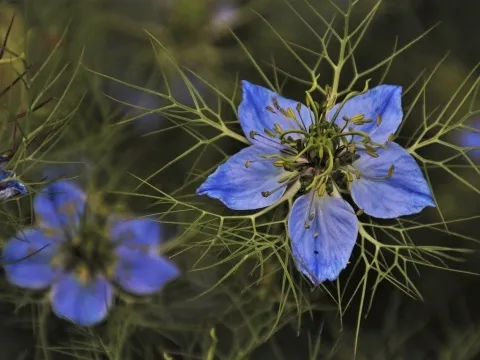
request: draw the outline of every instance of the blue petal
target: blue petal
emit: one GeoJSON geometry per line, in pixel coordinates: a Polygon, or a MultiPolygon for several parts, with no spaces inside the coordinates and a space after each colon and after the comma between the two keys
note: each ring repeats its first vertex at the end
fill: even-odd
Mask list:
{"type": "MultiPolygon", "coordinates": [[[[278,137],[270,141],[257,136],[252,140],[249,132],[254,131],[266,137],[264,128],[274,132],[274,124],[279,124],[283,131],[287,130],[300,129],[299,125],[293,119],[286,116],[276,109],[273,103],[274,97],[278,102],[279,106],[285,111],[289,108],[292,109],[300,124],[305,125],[307,130],[309,126],[313,123],[314,117],[313,113],[302,103],[299,116],[296,108],[299,102],[285,98],[272,91],[260,86],[252,84],[247,81],[242,81],[243,97],[242,102],[239,107],[239,117],[240,123],[245,134],[250,141],[255,144],[260,144],[271,145],[280,147],[278,137]],[[274,110],[275,114],[267,109],[267,105],[274,110]]],[[[289,135],[293,138],[297,138],[300,136],[293,133],[289,135]]]]}
{"type": "Polygon", "coordinates": [[[23,183],[18,180],[14,179],[6,181],[0,183],[0,200],[6,200],[16,196],[22,195],[26,195],[28,192],[27,188],[23,183]]]}
{"type": "Polygon", "coordinates": [[[119,260],[115,273],[115,280],[126,291],[136,295],[149,295],[160,290],[166,283],[178,277],[180,273],[176,266],[167,259],[156,254],[148,253],[136,250],[132,250],[122,246],[117,249],[117,253],[119,260]]]}
{"type": "MultiPolygon", "coordinates": [[[[10,170],[8,170],[2,169],[0,166],[0,181],[6,180],[6,179],[15,177],[16,176],[14,172],[10,170]]],[[[1,163],[1,155],[0,157],[0,165],[1,163]]]]}
{"type": "Polygon", "coordinates": [[[54,275],[54,271],[50,265],[52,260],[56,253],[57,248],[50,238],[46,237],[43,233],[37,230],[27,229],[20,233],[16,237],[9,240],[4,247],[3,252],[3,259],[6,276],[9,282],[19,287],[38,290],[46,288],[51,285],[54,275]]]}
{"type": "Polygon", "coordinates": [[[70,231],[74,231],[78,226],[81,217],[85,209],[86,201],[86,197],[82,190],[71,182],[67,181],[58,181],[44,188],[41,193],[36,196],[34,200],[34,208],[36,217],[40,224],[55,229],[61,229],[70,231]]]}
{"type": "Polygon", "coordinates": [[[294,203],[289,218],[288,225],[294,259],[298,268],[315,286],[326,280],[335,280],[346,266],[351,255],[358,233],[358,221],[354,211],[350,205],[342,199],[331,197],[327,195],[320,197],[314,191],[299,197],[294,203]],[[305,224],[309,224],[310,228],[306,228],[305,224]],[[314,220],[308,220],[311,215],[314,220]]]}
{"type": "MultiPolygon", "coordinates": [[[[371,139],[375,142],[384,144],[391,134],[395,133],[402,121],[403,115],[401,104],[401,99],[402,87],[391,85],[381,85],[369,90],[365,93],[354,97],[345,103],[335,120],[336,124],[343,128],[345,122],[343,116],[350,118],[361,113],[366,117],[364,118],[374,120],[370,123],[359,125],[348,124],[356,130],[363,131],[370,135],[371,139]],[[377,116],[380,115],[382,120],[379,126],[377,124],[377,116]]],[[[332,119],[340,104],[336,104],[328,113],[328,118],[332,119]]],[[[355,140],[360,142],[363,138],[355,135],[355,140]]]]}
{"type": "Polygon", "coordinates": [[[83,326],[90,326],[98,323],[105,319],[113,301],[113,287],[107,280],[100,276],[87,283],[83,283],[73,274],[64,274],[52,287],[52,307],[55,314],[60,317],[65,318],[78,325],[83,326]]]}
{"type": "Polygon", "coordinates": [[[472,150],[468,152],[468,156],[479,161],[480,159],[480,119],[476,119],[469,124],[465,124],[470,126],[473,128],[478,130],[479,132],[469,131],[461,131],[459,135],[460,145],[464,147],[476,147],[477,149],[472,150]]]}
{"type": "Polygon", "coordinates": [[[380,218],[394,218],[404,215],[416,214],[427,206],[435,206],[430,189],[420,169],[415,160],[406,150],[396,143],[387,143],[387,149],[378,148],[377,153],[380,157],[374,158],[364,153],[360,153],[360,158],[352,164],[360,171],[360,179],[355,179],[351,186],[351,193],[355,203],[369,215],[380,218]],[[367,177],[385,177],[393,164],[394,166],[393,176],[389,179],[375,180],[367,177]]]}
{"type": "Polygon", "coordinates": [[[218,167],[197,190],[198,195],[207,195],[213,198],[218,199],[228,207],[234,210],[251,210],[266,207],[276,202],[284,193],[285,187],[275,192],[267,197],[262,196],[262,191],[271,191],[279,186],[278,180],[288,173],[282,168],[273,166],[274,159],[263,159],[260,155],[269,155],[279,153],[276,149],[253,145],[242,150],[238,153],[234,155],[223,164],[218,167]],[[247,161],[252,161],[248,169],[245,165],[247,161]]]}
{"type": "Polygon", "coordinates": [[[163,234],[163,229],[160,223],[146,219],[115,219],[110,231],[111,238],[117,243],[124,245],[130,248],[141,248],[145,247],[150,248],[154,248],[161,243],[161,237],[163,234]]]}

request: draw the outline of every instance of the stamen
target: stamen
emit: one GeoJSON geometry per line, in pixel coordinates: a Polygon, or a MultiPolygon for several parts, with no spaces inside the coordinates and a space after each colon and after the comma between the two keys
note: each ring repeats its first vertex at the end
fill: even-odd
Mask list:
{"type": "Polygon", "coordinates": [[[264,131],[266,135],[270,137],[274,138],[278,137],[270,130],[265,128],[264,131]]]}
{"type": "Polygon", "coordinates": [[[296,112],[297,110],[298,115],[303,126],[303,130],[307,130],[307,128],[303,119],[300,111],[301,111],[302,104],[301,103],[297,103],[296,108],[296,112]]]}
{"type": "Polygon", "coordinates": [[[291,129],[289,130],[280,132],[280,137],[279,137],[281,141],[289,134],[302,134],[306,136],[307,136],[311,135],[307,132],[303,130],[299,129],[291,129]]]}
{"type": "Polygon", "coordinates": [[[299,172],[295,171],[283,177],[278,180],[278,183],[284,183],[286,182],[291,183],[299,178],[301,174],[299,172]]]}
{"type": "MultiPolygon", "coordinates": [[[[279,144],[278,141],[276,141],[259,133],[253,130],[249,134],[251,139],[255,139],[255,136],[257,136],[261,138],[262,139],[269,141],[270,143],[266,143],[262,142],[262,144],[268,146],[277,148],[279,144]],[[273,147],[271,143],[276,144],[273,147]]],[[[276,139],[278,137],[270,131],[270,135],[269,133],[268,135],[276,139]]],[[[264,129],[265,132],[270,130],[268,130],[268,129],[264,129]]]]}
{"type": "Polygon", "coordinates": [[[275,132],[277,132],[280,136],[283,132],[283,129],[281,127],[277,122],[276,124],[275,122],[274,127],[275,132]]]}
{"type": "Polygon", "coordinates": [[[266,106],[266,110],[270,111],[271,113],[276,114],[275,110],[271,107],[270,106],[266,106]]]}
{"type": "Polygon", "coordinates": [[[357,124],[357,122],[364,120],[365,116],[362,114],[358,114],[351,117],[350,121],[354,123],[355,124],[357,124]]]}
{"type": "Polygon", "coordinates": [[[287,186],[291,183],[297,180],[300,175],[294,176],[291,180],[286,183],[282,183],[281,185],[277,187],[272,190],[268,191],[262,191],[261,194],[263,197],[267,197],[271,195],[281,189],[282,189],[287,186]]]}
{"type": "Polygon", "coordinates": [[[378,114],[376,120],[377,127],[378,126],[380,126],[382,122],[382,118],[381,114],[378,114]]]}
{"type": "Polygon", "coordinates": [[[392,164],[388,171],[386,178],[389,179],[393,176],[395,168],[396,167],[392,164]]]}

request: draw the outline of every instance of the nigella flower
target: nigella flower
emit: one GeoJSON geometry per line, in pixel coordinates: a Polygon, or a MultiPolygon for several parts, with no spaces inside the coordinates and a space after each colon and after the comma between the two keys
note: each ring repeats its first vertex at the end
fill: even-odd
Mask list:
{"type": "Polygon", "coordinates": [[[294,185],[300,189],[289,215],[288,226],[294,259],[298,268],[316,285],[325,280],[334,280],[346,266],[356,241],[359,225],[355,210],[341,195],[350,195],[357,206],[367,214],[379,218],[392,218],[417,213],[427,206],[435,206],[429,187],[419,167],[413,157],[397,143],[389,141],[402,121],[401,88],[397,86],[381,85],[350,99],[342,106],[338,104],[329,109],[324,104],[311,109],[300,103],[284,98],[265,88],[243,81],[243,99],[239,109],[239,118],[243,131],[251,139],[252,145],[235,154],[216,170],[200,187],[197,192],[220,200],[228,207],[235,210],[249,210],[263,208],[273,204],[282,197],[287,188],[294,185]]]}
{"type": "Polygon", "coordinates": [[[7,278],[12,283],[20,287],[36,290],[51,288],[50,296],[54,313],[69,320],[78,325],[87,326],[93,325],[103,320],[113,304],[115,285],[134,295],[149,295],[161,289],[166,283],[180,275],[177,267],[167,259],[159,255],[157,248],[161,240],[161,228],[159,224],[148,220],[111,217],[102,223],[102,219],[95,213],[95,207],[88,204],[86,195],[70,181],[60,181],[48,186],[34,199],[35,216],[38,223],[37,228],[24,230],[8,241],[3,250],[3,261],[7,278]]]}

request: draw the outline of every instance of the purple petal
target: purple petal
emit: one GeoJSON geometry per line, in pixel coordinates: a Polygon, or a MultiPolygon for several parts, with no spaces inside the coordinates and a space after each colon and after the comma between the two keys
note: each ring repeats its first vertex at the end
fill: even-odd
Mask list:
{"type": "Polygon", "coordinates": [[[362,156],[352,164],[360,171],[360,179],[355,178],[351,186],[351,193],[355,203],[369,215],[379,218],[394,218],[404,215],[416,214],[427,206],[435,207],[430,189],[416,161],[406,150],[396,143],[387,143],[387,149],[378,148],[377,153],[380,157],[374,158],[365,153],[358,153],[362,156]],[[392,165],[394,165],[393,176],[389,179],[375,180],[370,177],[384,178],[392,165]]]}
{"type": "MultiPolygon", "coordinates": [[[[401,99],[402,87],[391,85],[381,85],[369,90],[365,93],[354,97],[345,103],[335,120],[336,124],[343,128],[345,122],[342,118],[345,116],[349,118],[362,113],[366,119],[374,120],[370,123],[359,125],[348,124],[356,130],[366,132],[374,142],[385,144],[391,134],[395,133],[402,121],[403,115],[401,104],[401,99]],[[379,126],[377,124],[377,116],[381,116],[381,122],[379,126]]],[[[332,119],[340,104],[336,104],[328,113],[328,118],[332,119]]],[[[355,140],[359,141],[364,138],[355,135],[355,140]]]]}
{"type": "Polygon", "coordinates": [[[136,295],[149,295],[162,289],[166,283],[178,277],[180,273],[176,266],[169,260],[156,254],[147,253],[137,250],[132,250],[122,246],[117,249],[117,253],[119,260],[115,273],[115,280],[126,291],[136,295]]]}
{"type": "Polygon", "coordinates": [[[40,231],[31,229],[27,229],[8,241],[4,247],[3,252],[3,261],[7,279],[11,283],[19,287],[38,290],[46,288],[51,285],[54,275],[54,271],[51,266],[51,262],[56,253],[57,249],[53,241],[40,231]]]}
{"type": "Polygon", "coordinates": [[[219,200],[232,210],[251,210],[266,207],[276,202],[283,194],[285,190],[285,186],[267,197],[262,196],[262,192],[267,191],[271,191],[279,187],[278,181],[288,173],[283,168],[273,166],[274,159],[264,159],[260,155],[270,155],[279,153],[277,149],[254,145],[246,148],[229,158],[224,164],[220,165],[214,173],[210,175],[197,191],[197,195],[206,195],[219,200]],[[252,163],[247,168],[245,164],[248,160],[252,163]]]}
{"type": "MultiPolygon", "coordinates": [[[[302,119],[307,131],[309,126],[313,123],[314,115],[305,105],[301,104],[300,116],[296,109],[299,102],[285,98],[272,91],[260,86],[252,84],[247,81],[242,81],[243,99],[239,107],[239,119],[243,130],[248,139],[254,144],[260,144],[281,147],[277,137],[271,141],[256,136],[252,140],[249,132],[254,131],[266,137],[264,130],[267,129],[274,132],[274,124],[279,124],[283,131],[300,129],[299,125],[291,118],[284,115],[274,107],[274,98],[278,101],[279,106],[286,111],[290,108],[294,113],[303,128],[302,119]],[[267,109],[267,105],[276,112],[274,113],[267,109]]],[[[294,139],[302,136],[293,133],[289,135],[294,139]]]]}
{"type": "Polygon", "coordinates": [[[335,280],[346,266],[351,255],[358,233],[358,220],[353,209],[345,200],[328,196],[319,197],[314,191],[300,197],[294,202],[288,222],[288,226],[294,260],[298,268],[313,284],[317,285],[326,280],[335,280]],[[308,230],[305,224],[309,224],[308,230]]]}
{"type": "Polygon", "coordinates": [[[52,308],[56,315],[60,317],[65,318],[74,323],[81,326],[90,326],[98,323],[105,319],[110,308],[113,302],[113,287],[107,280],[99,276],[89,282],[85,283],[80,280],[73,274],[64,274],[52,287],[52,308]]]}
{"type": "Polygon", "coordinates": [[[86,201],[85,193],[70,181],[59,181],[53,183],[42,190],[43,191],[34,198],[34,205],[35,215],[41,225],[54,229],[61,229],[65,231],[75,231],[79,225],[80,219],[85,209],[86,201]]]}
{"type": "Polygon", "coordinates": [[[146,247],[149,249],[154,249],[162,242],[163,228],[161,224],[152,220],[146,219],[115,219],[110,231],[111,238],[117,243],[132,248],[141,248],[146,247]]]}

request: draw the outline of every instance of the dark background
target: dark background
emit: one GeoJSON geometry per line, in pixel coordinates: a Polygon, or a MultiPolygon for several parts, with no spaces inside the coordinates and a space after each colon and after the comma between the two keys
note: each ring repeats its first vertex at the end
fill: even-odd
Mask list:
{"type": "MultiPolygon", "coordinates": [[[[165,105],[168,101],[96,75],[93,71],[151,90],[166,93],[166,78],[174,98],[190,107],[193,103],[184,82],[163,51],[153,49],[145,29],[159,39],[176,61],[231,95],[237,77],[261,84],[263,80],[226,27],[230,27],[270,76],[267,63],[273,61],[287,73],[301,76],[300,66],[257,14],[249,9],[254,8],[286,39],[317,50],[319,45],[283,1],[134,0],[50,0],[2,2],[0,16],[3,35],[14,12],[16,24],[6,47],[18,52],[24,51],[33,75],[39,73],[28,92],[18,85],[4,103],[6,113],[16,113],[38,97],[56,97],[53,103],[26,118],[24,126],[31,131],[55,113],[49,123],[65,121],[67,125],[57,137],[46,137],[47,150],[17,164],[23,179],[32,186],[59,176],[78,176],[81,182],[109,194],[106,201],[139,213],[151,213],[149,199],[111,194],[115,191],[133,192],[138,182],[126,172],[145,178],[196,143],[180,129],[159,133],[154,132],[171,125],[160,113],[141,114],[165,105]],[[41,93],[58,73],[58,80],[41,93]],[[121,104],[110,97],[136,106],[121,104]]],[[[269,331],[277,319],[282,278],[276,276],[253,287],[249,267],[241,267],[227,281],[204,296],[186,301],[212,287],[233,265],[229,263],[189,274],[147,304],[119,305],[106,323],[94,330],[77,330],[48,314],[41,315],[40,295],[18,292],[3,281],[0,332],[0,359],[287,359],[352,359],[360,301],[356,296],[341,324],[333,302],[319,290],[312,293],[299,275],[294,278],[315,311],[303,314],[300,329],[294,304],[289,304],[270,337],[269,331]],[[218,341],[215,347],[209,332],[214,325],[218,341]]],[[[423,299],[412,299],[385,281],[378,287],[367,319],[362,321],[356,359],[480,359],[480,313],[478,309],[478,254],[461,254],[465,262],[447,261],[446,266],[473,273],[467,274],[428,267],[411,268],[411,277],[423,299]]],[[[478,33],[480,2],[472,0],[384,0],[355,56],[360,67],[368,68],[391,53],[396,36],[401,46],[441,22],[430,34],[396,59],[384,81],[408,87],[425,68],[432,70],[445,53],[450,52],[428,89],[428,108],[445,105],[462,81],[480,60],[478,33]]],[[[478,216],[479,195],[442,171],[432,173],[432,185],[446,220],[478,216]]],[[[476,243],[467,237],[478,239],[479,221],[475,218],[454,224],[452,230],[462,234],[464,238],[427,230],[415,233],[414,243],[476,249],[476,243]]],[[[172,193],[191,171],[199,152],[194,152],[150,180],[154,186],[172,193]]],[[[178,264],[187,272],[203,252],[184,245],[191,239],[183,236],[193,218],[178,216],[168,228],[170,238],[182,236],[178,264]]],[[[292,6],[322,35],[326,29],[302,1],[291,1],[292,6]]],[[[422,119],[420,108],[411,114],[398,141],[405,145],[422,119]]],[[[6,204],[4,211],[28,221],[30,211],[27,199],[6,204]]],[[[206,85],[192,74],[187,76],[209,105],[215,107],[216,98],[206,85]]],[[[376,1],[360,0],[351,21],[359,22],[376,1]]],[[[7,85],[23,69],[18,65],[2,68],[2,86],[7,85]]],[[[336,10],[328,1],[317,0],[314,7],[329,20],[336,10]]],[[[216,150],[200,158],[204,171],[223,159],[216,150]]],[[[298,99],[305,86],[288,81],[283,95],[298,99]]],[[[217,143],[229,155],[244,146],[232,140],[217,143]]],[[[447,135],[444,140],[460,146],[466,133],[459,131],[447,135]]],[[[461,174],[479,189],[480,179],[472,167],[461,174]]],[[[6,240],[14,233],[16,224],[6,218],[2,238],[6,240]]],[[[203,264],[213,264],[226,255],[219,251],[210,253],[203,264]]],[[[425,150],[425,157],[435,159],[444,151],[434,147],[425,150]]],[[[427,223],[438,222],[438,214],[432,212],[419,219],[427,223]]],[[[348,269],[341,279],[362,277],[362,268],[352,275],[348,269]]],[[[5,124],[1,141],[10,142],[10,128],[5,124]]],[[[222,114],[225,120],[234,119],[234,112],[226,108],[222,114]]],[[[478,152],[469,155],[478,168],[478,152]]],[[[183,198],[198,205],[198,200],[190,196],[183,198]]],[[[340,86],[350,82],[346,72],[340,86]]],[[[203,129],[201,134],[212,137],[209,129],[203,129]]],[[[319,82],[329,80],[327,70],[319,82]]],[[[194,193],[194,186],[180,196],[194,193]]],[[[372,75],[373,81],[379,81],[379,74],[372,75]]],[[[337,1],[342,8],[348,1],[337,1]]],[[[140,193],[152,193],[144,187],[140,193]]]]}

